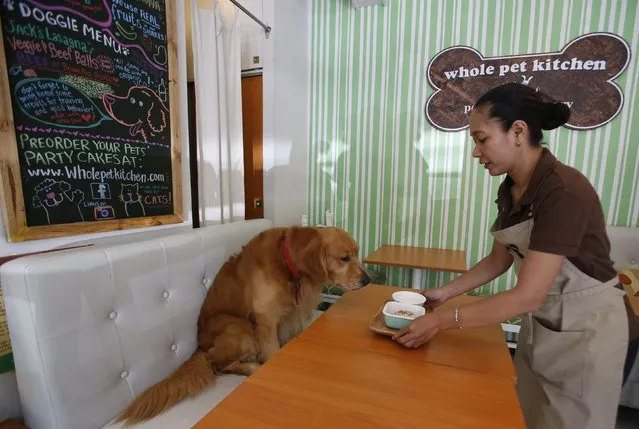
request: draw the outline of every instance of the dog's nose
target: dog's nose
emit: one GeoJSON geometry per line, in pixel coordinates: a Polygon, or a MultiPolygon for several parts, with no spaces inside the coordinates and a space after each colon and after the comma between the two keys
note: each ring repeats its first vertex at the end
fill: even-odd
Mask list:
{"type": "Polygon", "coordinates": [[[366,271],[365,270],[362,274],[360,281],[363,287],[371,283],[371,279],[366,271]]]}
{"type": "Polygon", "coordinates": [[[114,104],[116,100],[115,99],[113,96],[109,94],[105,94],[103,97],[105,102],[106,101],[109,104],[114,104]]]}

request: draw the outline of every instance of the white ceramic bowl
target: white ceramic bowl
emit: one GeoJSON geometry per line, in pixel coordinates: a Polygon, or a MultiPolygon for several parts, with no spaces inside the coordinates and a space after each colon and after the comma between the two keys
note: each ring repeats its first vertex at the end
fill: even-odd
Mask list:
{"type": "Polygon", "coordinates": [[[425,308],[421,306],[390,301],[385,304],[382,310],[385,323],[388,327],[395,329],[401,329],[409,325],[416,317],[423,316],[425,313],[425,308]],[[411,316],[395,314],[400,311],[409,312],[413,314],[411,316]]]}
{"type": "Polygon", "coordinates": [[[417,305],[423,305],[426,301],[426,297],[420,293],[408,291],[397,291],[392,294],[393,300],[397,302],[408,304],[417,305]]]}

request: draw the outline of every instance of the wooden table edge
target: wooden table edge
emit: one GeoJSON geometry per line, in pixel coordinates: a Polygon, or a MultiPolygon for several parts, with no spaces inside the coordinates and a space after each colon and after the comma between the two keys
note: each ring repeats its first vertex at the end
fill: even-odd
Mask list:
{"type": "Polygon", "coordinates": [[[431,270],[445,272],[460,273],[464,273],[469,270],[466,268],[443,268],[440,266],[422,265],[401,263],[395,262],[382,261],[376,260],[365,259],[361,262],[374,265],[381,265],[412,269],[431,270]]]}

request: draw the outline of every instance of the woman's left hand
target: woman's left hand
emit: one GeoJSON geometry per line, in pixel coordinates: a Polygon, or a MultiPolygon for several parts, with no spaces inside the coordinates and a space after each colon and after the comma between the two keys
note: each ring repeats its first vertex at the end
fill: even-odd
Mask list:
{"type": "Polygon", "coordinates": [[[402,329],[393,335],[393,340],[408,348],[415,348],[419,347],[427,342],[431,339],[441,330],[440,321],[437,315],[433,313],[429,313],[413,320],[410,325],[402,329]]]}

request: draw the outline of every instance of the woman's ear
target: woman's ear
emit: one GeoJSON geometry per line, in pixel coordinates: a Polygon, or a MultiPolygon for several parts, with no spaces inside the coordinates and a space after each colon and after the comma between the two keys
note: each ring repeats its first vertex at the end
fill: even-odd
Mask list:
{"type": "Polygon", "coordinates": [[[511,127],[514,133],[516,138],[522,139],[523,138],[524,139],[528,137],[528,127],[525,121],[520,120],[516,120],[511,127]]]}

